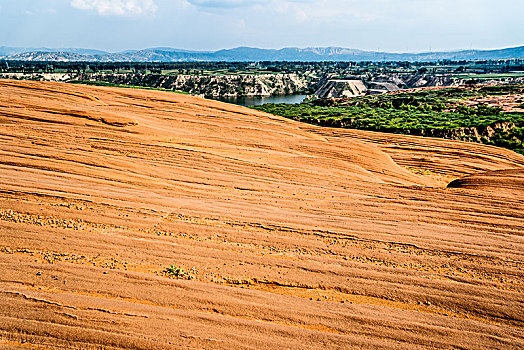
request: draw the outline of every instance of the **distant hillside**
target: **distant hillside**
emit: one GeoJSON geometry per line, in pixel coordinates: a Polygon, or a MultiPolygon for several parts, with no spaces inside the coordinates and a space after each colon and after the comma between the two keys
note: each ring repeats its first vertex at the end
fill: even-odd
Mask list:
{"type": "Polygon", "coordinates": [[[370,51],[336,47],[314,48],[298,48],[266,49],[243,47],[219,50],[214,52],[206,51],[193,51],[169,48],[155,48],[140,50],[132,50],[116,53],[109,53],[97,50],[81,49],[32,49],[0,47],[0,59],[31,61],[85,61],[108,62],[126,61],[133,62],[178,62],[201,61],[338,61],[434,61],[446,59],[459,60],[474,60],[524,58],[524,46],[494,50],[468,50],[448,52],[406,53],[394,53],[370,51]]]}
{"type": "Polygon", "coordinates": [[[12,47],[0,46],[0,57],[4,56],[8,56],[21,54],[35,52],[41,52],[56,53],[60,52],[65,53],[72,53],[84,55],[104,55],[109,53],[105,51],[93,49],[73,48],[64,48],[60,49],[48,48],[32,48],[16,47],[12,47]]]}
{"type": "Polygon", "coordinates": [[[96,56],[75,53],[65,52],[55,52],[37,51],[32,52],[22,53],[10,56],[6,58],[11,60],[32,61],[45,61],[62,62],[85,61],[94,61],[96,56]],[[93,57],[93,59],[90,58],[93,57]]]}

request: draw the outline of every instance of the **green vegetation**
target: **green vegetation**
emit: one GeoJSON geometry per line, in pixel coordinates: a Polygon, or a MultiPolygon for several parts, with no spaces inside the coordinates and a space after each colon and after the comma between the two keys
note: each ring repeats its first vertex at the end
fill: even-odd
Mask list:
{"type": "Polygon", "coordinates": [[[126,85],[116,84],[100,81],[71,81],[71,83],[76,84],[88,85],[101,86],[112,87],[131,88],[148,90],[152,90],[165,91],[179,93],[184,94],[188,94],[188,93],[181,91],[159,88],[148,87],[132,85],[126,85]]]}
{"type": "Polygon", "coordinates": [[[186,279],[192,279],[194,278],[194,274],[198,273],[197,272],[196,268],[193,267],[192,269],[186,271],[186,270],[182,268],[175,265],[171,265],[162,272],[169,277],[175,278],[186,279]]]}
{"type": "Polygon", "coordinates": [[[481,105],[469,107],[461,103],[465,99],[479,97],[494,96],[519,93],[524,93],[524,85],[503,85],[467,89],[457,88],[368,96],[334,101],[330,100],[326,101],[320,100],[307,103],[291,105],[287,104],[268,104],[251,108],[296,120],[324,126],[350,128],[395,133],[439,137],[480,142],[507,148],[524,154],[523,136],[524,128],[524,113],[503,113],[500,108],[481,105]]]}

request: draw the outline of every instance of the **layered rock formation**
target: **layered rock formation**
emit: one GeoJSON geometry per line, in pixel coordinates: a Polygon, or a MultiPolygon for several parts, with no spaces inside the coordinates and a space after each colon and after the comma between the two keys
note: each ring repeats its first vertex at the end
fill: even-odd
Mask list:
{"type": "Polygon", "coordinates": [[[524,230],[523,157],[507,150],[471,143],[312,126],[236,106],[168,92],[82,86],[53,83],[0,81],[0,346],[8,348],[80,349],[271,348],[285,349],[354,348],[524,348],[524,230]],[[446,185],[459,177],[463,181],[449,189],[446,185]]]}
{"type": "Polygon", "coordinates": [[[215,76],[181,75],[172,76],[149,74],[85,74],[82,79],[89,81],[102,81],[114,84],[129,85],[134,85],[177,90],[187,92],[191,94],[214,98],[224,97],[247,96],[265,96],[291,94],[303,92],[307,87],[307,81],[295,74],[275,74],[253,75],[219,75],[215,76]]]}
{"type": "Polygon", "coordinates": [[[320,87],[314,94],[316,97],[324,99],[329,98],[334,98],[353,97],[365,95],[368,90],[367,88],[361,80],[347,79],[329,79],[323,83],[320,87]]]}

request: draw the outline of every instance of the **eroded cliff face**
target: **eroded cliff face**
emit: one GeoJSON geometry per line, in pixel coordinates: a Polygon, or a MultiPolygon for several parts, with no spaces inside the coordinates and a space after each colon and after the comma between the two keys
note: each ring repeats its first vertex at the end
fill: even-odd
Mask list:
{"type": "Polygon", "coordinates": [[[509,132],[515,128],[515,124],[506,122],[496,122],[486,126],[470,127],[464,127],[452,129],[415,129],[410,132],[406,132],[406,134],[421,136],[444,138],[451,140],[455,140],[468,141],[482,143],[490,143],[498,133],[509,132]]]}
{"type": "Polygon", "coordinates": [[[74,80],[78,80],[81,74],[75,73],[29,73],[16,72],[12,73],[0,73],[0,79],[22,80],[39,81],[62,82],[68,82],[74,80]]]}
{"type": "MultiPolygon", "coordinates": [[[[473,79],[468,79],[456,78],[450,75],[426,74],[397,74],[385,76],[383,79],[389,80],[397,84],[403,88],[433,87],[436,86],[457,86],[466,85],[466,83],[473,79]]],[[[512,78],[489,79],[480,80],[479,83],[485,85],[515,84],[519,84],[524,82],[524,78],[520,77],[510,77],[512,78]]]]}
{"type": "Polygon", "coordinates": [[[336,79],[329,77],[325,78],[320,82],[320,86],[314,94],[319,98],[343,98],[374,94],[379,94],[396,91],[402,88],[411,88],[437,86],[454,86],[465,83],[465,81],[453,79],[447,76],[438,76],[427,74],[381,74],[374,76],[362,76],[358,79],[336,79]]]}
{"type": "Polygon", "coordinates": [[[368,90],[367,88],[361,80],[341,79],[329,79],[313,94],[320,98],[332,98],[349,97],[353,97],[365,95],[368,90]]]}
{"type": "Polygon", "coordinates": [[[303,92],[307,87],[307,83],[306,79],[295,74],[240,75],[208,76],[180,75],[170,76],[155,74],[88,74],[83,76],[83,80],[92,81],[102,81],[115,84],[145,86],[149,87],[170,89],[182,91],[195,95],[213,98],[243,96],[262,96],[279,95],[299,93],[303,92]]]}

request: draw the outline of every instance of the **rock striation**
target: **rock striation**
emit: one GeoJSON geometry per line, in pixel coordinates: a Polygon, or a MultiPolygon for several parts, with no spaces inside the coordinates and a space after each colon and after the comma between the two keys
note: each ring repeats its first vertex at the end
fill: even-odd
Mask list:
{"type": "Polygon", "coordinates": [[[368,90],[367,88],[361,80],[349,79],[329,79],[321,85],[318,89],[314,94],[316,97],[324,99],[330,98],[334,98],[353,97],[365,95],[368,90]]]}
{"type": "Polygon", "coordinates": [[[200,75],[178,75],[170,76],[155,74],[85,74],[82,79],[88,81],[102,81],[114,84],[143,86],[148,87],[170,89],[182,91],[195,95],[212,98],[246,96],[265,96],[301,93],[307,88],[307,83],[305,79],[296,74],[275,74],[253,75],[220,75],[214,76],[200,75]]]}
{"type": "Polygon", "coordinates": [[[19,81],[0,81],[0,348],[82,349],[273,348],[281,349],[360,348],[422,348],[523,349],[524,241],[524,189],[522,185],[524,157],[505,149],[464,142],[313,126],[233,105],[170,92],[19,81]],[[447,187],[454,179],[464,180],[447,187]]]}

